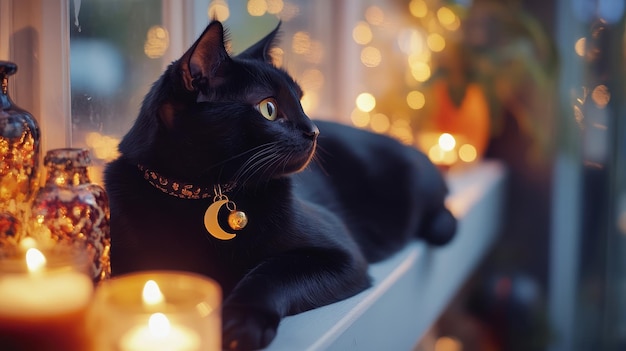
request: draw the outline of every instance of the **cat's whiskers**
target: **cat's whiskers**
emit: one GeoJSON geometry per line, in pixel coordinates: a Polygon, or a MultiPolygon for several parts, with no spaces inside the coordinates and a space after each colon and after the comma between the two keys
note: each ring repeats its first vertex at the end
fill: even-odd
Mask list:
{"type": "Polygon", "coordinates": [[[279,154],[275,144],[265,146],[267,147],[259,151],[258,151],[247,160],[242,165],[235,174],[234,179],[235,183],[240,184],[244,184],[248,181],[258,172],[264,168],[267,170],[267,165],[272,162],[275,162],[280,159],[278,156],[279,154]]]}
{"type": "Polygon", "coordinates": [[[233,156],[216,163],[210,166],[208,169],[211,169],[224,165],[224,164],[234,160],[245,156],[248,154],[253,153],[268,146],[279,143],[276,141],[272,142],[271,142],[264,144],[262,144],[250,149],[233,156]]]}

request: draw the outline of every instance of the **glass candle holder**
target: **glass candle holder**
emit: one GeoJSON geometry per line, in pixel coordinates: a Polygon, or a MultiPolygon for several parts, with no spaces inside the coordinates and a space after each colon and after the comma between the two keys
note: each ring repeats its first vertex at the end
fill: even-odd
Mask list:
{"type": "Polygon", "coordinates": [[[141,351],[145,350],[156,351],[162,350],[175,351],[200,351],[221,350],[221,306],[222,296],[221,287],[211,279],[191,273],[171,271],[146,271],[119,276],[100,283],[96,292],[89,319],[88,328],[94,337],[92,351],[141,351]]]}
{"type": "Polygon", "coordinates": [[[38,350],[63,351],[80,351],[87,350],[90,343],[85,327],[87,312],[93,296],[94,285],[88,271],[87,258],[84,254],[58,248],[52,251],[41,251],[33,247],[19,251],[11,256],[4,255],[0,257],[0,344],[3,350],[22,351],[38,350]]]}

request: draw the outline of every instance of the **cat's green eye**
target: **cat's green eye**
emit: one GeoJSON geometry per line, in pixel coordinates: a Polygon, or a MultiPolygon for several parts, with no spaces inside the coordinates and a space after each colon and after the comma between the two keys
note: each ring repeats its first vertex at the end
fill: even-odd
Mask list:
{"type": "Polygon", "coordinates": [[[277,118],[278,114],[278,110],[276,101],[272,98],[267,98],[263,100],[262,100],[256,107],[259,112],[267,119],[271,121],[275,120],[277,118]]]}

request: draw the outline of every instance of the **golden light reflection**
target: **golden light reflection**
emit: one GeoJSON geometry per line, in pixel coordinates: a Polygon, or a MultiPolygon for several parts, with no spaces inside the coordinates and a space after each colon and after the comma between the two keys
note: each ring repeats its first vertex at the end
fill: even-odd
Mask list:
{"type": "Polygon", "coordinates": [[[213,0],[209,6],[208,11],[208,17],[211,21],[211,19],[216,19],[220,21],[225,21],[229,18],[230,14],[229,5],[223,0],[213,0]]]}
{"type": "Polygon", "coordinates": [[[352,32],[352,36],[354,41],[358,44],[365,45],[371,42],[373,36],[372,32],[368,23],[362,21],[357,23],[352,32]]]}
{"type": "Polygon", "coordinates": [[[365,19],[371,24],[377,26],[379,26],[383,24],[385,17],[384,11],[381,8],[377,6],[371,6],[366,9],[365,14],[365,19]]]}
{"type": "Polygon", "coordinates": [[[153,26],[149,28],[146,36],[146,40],[144,44],[144,52],[146,56],[153,59],[162,57],[166,51],[169,46],[169,35],[168,31],[164,28],[160,26],[153,26]]]}
{"type": "Polygon", "coordinates": [[[422,109],[424,106],[426,101],[425,96],[422,92],[414,90],[408,93],[406,98],[408,106],[412,109],[417,110],[422,109]]]}
{"type": "Polygon", "coordinates": [[[371,119],[369,113],[362,111],[358,109],[354,109],[351,114],[351,120],[354,126],[358,127],[363,128],[369,125],[371,119]]]}
{"type": "Polygon", "coordinates": [[[606,85],[597,85],[593,90],[591,94],[591,98],[594,102],[599,108],[605,108],[609,102],[611,97],[611,95],[609,89],[606,85]]]}
{"type": "Polygon", "coordinates": [[[443,51],[446,45],[446,43],[445,38],[441,35],[437,33],[432,33],[428,35],[427,40],[427,44],[430,49],[435,52],[439,52],[443,51]]]}
{"type": "Polygon", "coordinates": [[[583,37],[583,38],[578,39],[575,44],[574,49],[577,55],[581,57],[583,57],[585,56],[586,48],[586,38],[583,37]]]}
{"type": "Polygon", "coordinates": [[[390,122],[388,117],[384,114],[380,113],[375,114],[371,116],[370,126],[372,130],[378,133],[384,133],[388,131],[390,126],[390,122]]]}
{"type": "Polygon", "coordinates": [[[249,14],[249,15],[257,17],[262,16],[266,13],[268,9],[268,5],[266,1],[267,0],[248,0],[247,6],[247,10],[249,14]]]}
{"type": "Polygon", "coordinates": [[[362,63],[367,67],[377,67],[381,63],[382,59],[381,51],[374,47],[369,46],[362,49],[360,58],[362,63]]]}
{"type": "Polygon", "coordinates": [[[421,18],[425,17],[428,13],[428,7],[425,1],[423,0],[411,0],[409,4],[409,8],[410,12],[414,17],[421,18]]]}
{"type": "Polygon", "coordinates": [[[311,49],[311,39],[309,34],[305,32],[299,31],[294,34],[292,38],[292,49],[294,53],[299,54],[305,55],[309,53],[311,49]]]}
{"type": "Polygon", "coordinates": [[[362,93],[357,96],[356,101],[356,107],[362,111],[366,112],[370,112],[371,111],[375,108],[376,104],[376,100],[374,96],[372,94],[368,93],[362,93]]]}

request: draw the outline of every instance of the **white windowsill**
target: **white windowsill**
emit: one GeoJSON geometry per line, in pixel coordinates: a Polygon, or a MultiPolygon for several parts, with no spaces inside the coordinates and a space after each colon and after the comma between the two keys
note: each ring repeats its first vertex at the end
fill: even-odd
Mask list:
{"type": "Polygon", "coordinates": [[[372,265],[370,271],[374,281],[373,287],[349,299],[293,316],[285,318],[279,326],[277,337],[266,350],[411,350],[436,320],[462,284],[489,250],[494,240],[502,218],[505,179],[506,171],[500,163],[493,161],[484,161],[471,168],[450,172],[447,176],[450,191],[448,206],[459,219],[458,236],[448,245],[441,248],[430,248],[420,242],[413,243],[386,261],[372,265]]]}

